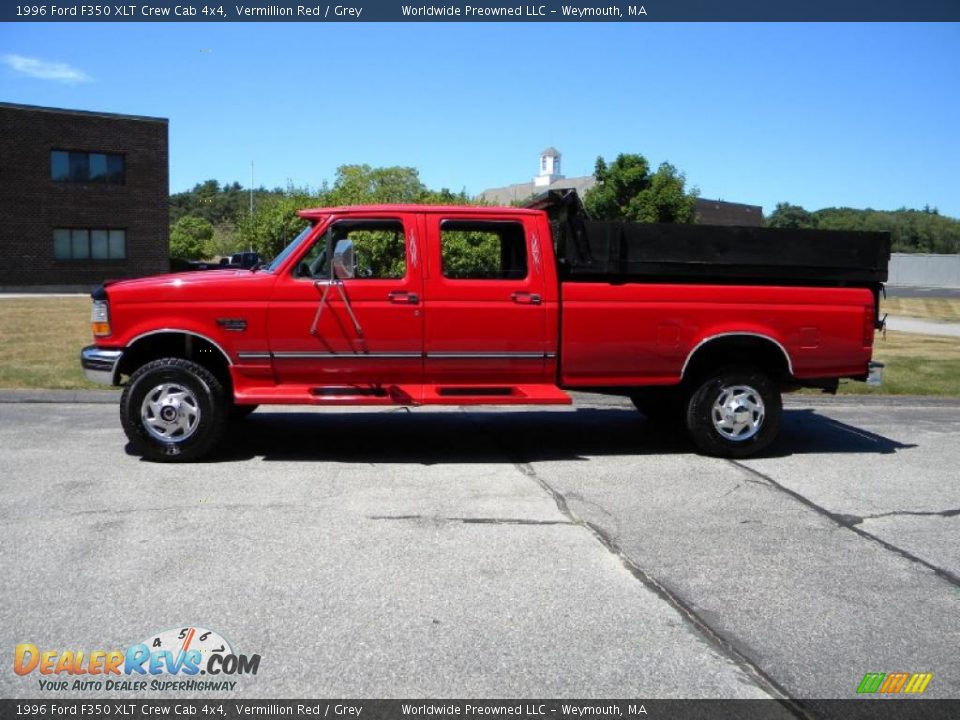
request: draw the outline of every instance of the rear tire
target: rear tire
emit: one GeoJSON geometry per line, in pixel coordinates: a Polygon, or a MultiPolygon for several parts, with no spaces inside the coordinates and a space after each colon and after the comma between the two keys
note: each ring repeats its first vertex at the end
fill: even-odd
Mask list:
{"type": "Polygon", "coordinates": [[[782,400],[779,388],[772,378],[760,370],[744,367],[736,367],[719,371],[701,381],[691,394],[686,409],[686,426],[691,439],[704,454],[718,457],[743,458],[760,453],[769,446],[777,436],[782,412],[782,400]]]}
{"type": "Polygon", "coordinates": [[[121,396],[120,407],[121,423],[128,438],[136,451],[149,459],[162,462],[187,462],[197,460],[213,449],[223,435],[227,423],[228,404],[222,384],[209,370],[193,362],[177,358],[162,358],[145,364],[133,373],[121,396]]]}

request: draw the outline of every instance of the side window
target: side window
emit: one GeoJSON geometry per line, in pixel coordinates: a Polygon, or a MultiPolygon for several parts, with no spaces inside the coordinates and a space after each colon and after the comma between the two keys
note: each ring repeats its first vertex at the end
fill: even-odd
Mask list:
{"type": "Polygon", "coordinates": [[[338,277],[358,279],[400,279],[406,276],[406,239],[402,223],[394,220],[345,220],[332,224],[301,260],[294,272],[297,277],[315,279],[330,279],[335,269],[338,277]],[[339,262],[332,262],[335,254],[339,262]],[[351,252],[342,252],[347,247],[351,252]]]}
{"type": "Polygon", "coordinates": [[[444,277],[452,279],[489,279],[494,280],[527,278],[527,254],[525,234],[522,224],[514,222],[445,220],[441,225],[441,258],[444,277]]]}

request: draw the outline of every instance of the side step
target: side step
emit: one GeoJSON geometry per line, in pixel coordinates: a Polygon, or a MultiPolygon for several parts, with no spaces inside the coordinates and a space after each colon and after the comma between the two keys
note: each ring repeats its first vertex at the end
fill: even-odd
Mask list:
{"type": "Polygon", "coordinates": [[[568,394],[554,384],[498,385],[435,385],[342,386],[276,385],[247,388],[236,392],[237,401],[244,404],[337,406],[388,405],[569,405],[573,402],[568,394]]]}
{"type": "Polygon", "coordinates": [[[420,385],[358,386],[329,386],[291,385],[287,384],[247,388],[236,392],[237,401],[244,404],[287,405],[340,406],[387,405],[418,405],[421,391],[420,385]]]}

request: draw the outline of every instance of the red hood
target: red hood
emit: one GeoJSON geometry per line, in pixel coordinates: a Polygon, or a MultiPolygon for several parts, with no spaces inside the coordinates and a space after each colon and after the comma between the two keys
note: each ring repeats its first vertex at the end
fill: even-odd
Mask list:
{"type": "Polygon", "coordinates": [[[271,286],[276,277],[270,273],[234,268],[174,273],[104,283],[109,300],[116,302],[180,302],[186,300],[226,300],[253,299],[260,296],[264,289],[271,286]]]}

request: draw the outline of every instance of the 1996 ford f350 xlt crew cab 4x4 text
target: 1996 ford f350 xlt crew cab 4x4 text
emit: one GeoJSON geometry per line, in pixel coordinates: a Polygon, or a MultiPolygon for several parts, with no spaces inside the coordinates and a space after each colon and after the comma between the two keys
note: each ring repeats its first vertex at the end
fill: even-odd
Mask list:
{"type": "Polygon", "coordinates": [[[124,430],[137,452],[158,461],[192,461],[212,451],[230,422],[262,404],[329,406],[337,405],[568,404],[570,389],[627,396],[655,422],[672,422],[685,429],[702,453],[739,458],[763,451],[778,433],[782,392],[806,386],[835,391],[840,378],[877,382],[881,368],[871,360],[880,293],[888,271],[889,237],[883,234],[599,222],[586,219],[575,194],[551,192],[524,208],[385,205],[308,210],[299,213],[308,225],[267,267],[176,274],[106,283],[94,291],[92,321],[95,344],[82,350],[81,362],[89,378],[124,387],[120,414],[124,430]]]}

